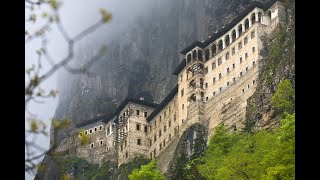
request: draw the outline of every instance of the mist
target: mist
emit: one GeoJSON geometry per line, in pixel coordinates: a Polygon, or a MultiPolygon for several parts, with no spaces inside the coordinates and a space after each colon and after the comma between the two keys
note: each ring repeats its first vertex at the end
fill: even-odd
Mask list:
{"type": "MultiPolygon", "coordinates": [[[[158,0],[69,0],[63,2],[61,9],[59,10],[62,23],[70,37],[73,37],[79,33],[92,25],[102,18],[98,9],[103,8],[112,14],[112,20],[104,25],[76,44],[75,57],[70,63],[72,66],[76,66],[89,60],[98,50],[101,45],[110,45],[111,42],[118,39],[123,34],[131,30],[137,20],[143,20],[148,18],[150,14],[156,9],[159,9],[164,3],[158,0]]],[[[59,99],[59,93],[57,98],[44,99],[40,103],[30,102],[27,107],[25,115],[26,119],[31,118],[43,120],[47,125],[47,132],[49,135],[50,123],[55,113],[59,99]]],[[[49,54],[53,57],[56,62],[66,56],[67,52],[67,45],[62,36],[58,31],[54,25],[53,27],[47,36],[49,54]]],[[[63,91],[63,84],[69,84],[70,76],[79,76],[77,75],[73,75],[62,69],[43,82],[41,86],[47,93],[52,89],[58,89],[59,91],[63,91]]],[[[36,57],[35,51],[41,47],[40,40],[36,40],[25,45],[26,69],[31,67],[33,61],[36,57]]],[[[29,139],[31,138],[40,146],[49,149],[49,137],[38,135],[35,137],[25,137],[29,139]]],[[[44,61],[43,60],[41,72],[43,73],[49,70],[51,66],[48,62],[44,61]]],[[[36,12],[50,11],[49,9],[40,7],[35,9],[36,12]]],[[[34,30],[37,25],[26,26],[26,29],[34,30]]],[[[26,173],[26,179],[32,179],[35,177],[26,173]]],[[[26,129],[29,129],[29,124],[26,120],[26,129]]],[[[26,19],[29,14],[26,10],[26,19]]],[[[41,24],[41,22],[36,23],[41,24]]]]}

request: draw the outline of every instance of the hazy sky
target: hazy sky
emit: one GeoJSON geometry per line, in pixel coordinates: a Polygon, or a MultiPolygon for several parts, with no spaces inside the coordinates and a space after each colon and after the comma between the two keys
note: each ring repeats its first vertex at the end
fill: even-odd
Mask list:
{"type": "MultiPolygon", "coordinates": [[[[100,44],[107,44],[113,39],[119,36],[124,32],[130,30],[130,27],[136,18],[140,19],[149,15],[152,11],[152,7],[158,6],[157,1],[159,2],[159,0],[69,0],[63,2],[62,8],[60,10],[61,19],[62,23],[70,37],[73,37],[80,32],[96,22],[101,18],[99,11],[100,8],[104,8],[112,13],[113,17],[111,22],[108,23],[87,38],[80,42],[81,49],[86,49],[90,52],[95,50],[100,44]]],[[[30,112],[36,115],[34,118],[44,120],[50,130],[50,121],[54,114],[58,101],[58,97],[55,98],[45,99],[41,104],[30,102],[27,107],[30,112]]],[[[55,26],[54,26],[47,36],[49,53],[57,61],[66,56],[66,52],[67,45],[64,41],[61,35],[57,30],[55,26]]],[[[35,52],[40,46],[40,40],[35,40],[25,45],[25,59],[26,69],[37,60],[37,56],[35,52]]],[[[57,89],[57,74],[55,74],[40,85],[47,93],[52,89],[57,89]]],[[[49,146],[49,137],[42,136],[38,136],[33,140],[43,147],[48,148],[49,146]]],[[[26,23],[26,30],[33,32],[43,21],[40,20],[33,24],[31,23],[26,23]]],[[[46,72],[51,66],[44,60],[42,63],[42,73],[46,72]]],[[[35,7],[35,12],[41,13],[49,9],[42,6],[40,7],[35,7]]],[[[27,20],[30,14],[28,10],[26,11],[25,17],[27,20]]],[[[35,177],[28,175],[26,172],[26,179],[32,179],[35,177]]],[[[25,117],[27,120],[31,115],[26,112],[25,117]]],[[[26,129],[30,124],[26,121],[26,129]]]]}

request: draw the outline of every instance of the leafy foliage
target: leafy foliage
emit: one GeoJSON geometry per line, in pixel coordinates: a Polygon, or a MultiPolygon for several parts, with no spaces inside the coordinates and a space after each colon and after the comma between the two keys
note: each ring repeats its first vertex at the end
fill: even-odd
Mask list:
{"type": "Polygon", "coordinates": [[[135,157],[133,160],[125,164],[120,165],[119,169],[118,170],[118,178],[123,180],[127,180],[129,175],[130,174],[131,174],[134,169],[138,169],[139,168],[143,165],[147,164],[151,161],[150,160],[142,157],[135,157]]]}
{"type": "Polygon", "coordinates": [[[157,170],[156,165],[157,161],[153,159],[150,163],[146,165],[142,165],[140,169],[134,169],[132,173],[129,175],[129,179],[132,180],[142,180],[140,179],[149,180],[165,180],[165,177],[157,170]]]}
{"type": "Polygon", "coordinates": [[[295,114],[289,114],[285,113],[285,117],[281,122],[281,126],[271,131],[263,130],[254,134],[242,133],[229,133],[222,123],[215,129],[215,133],[211,139],[204,156],[200,158],[201,164],[197,166],[198,169],[201,174],[208,179],[294,179],[295,157],[295,150],[294,146],[295,142],[295,114]]]}
{"type": "Polygon", "coordinates": [[[281,111],[282,112],[286,112],[291,113],[294,111],[295,107],[295,101],[294,103],[295,95],[294,90],[290,81],[286,79],[287,80],[282,80],[278,85],[276,91],[272,97],[272,103],[274,104],[275,108],[281,111]]]}

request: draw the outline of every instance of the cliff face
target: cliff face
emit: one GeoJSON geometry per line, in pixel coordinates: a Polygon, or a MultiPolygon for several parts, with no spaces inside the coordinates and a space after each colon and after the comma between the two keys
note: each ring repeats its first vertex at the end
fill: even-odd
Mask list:
{"type": "Polygon", "coordinates": [[[83,74],[77,76],[61,75],[65,78],[59,81],[60,98],[55,115],[55,119],[70,118],[75,124],[100,115],[110,113],[127,95],[139,97],[142,96],[152,101],[160,102],[165,96],[174,86],[176,82],[176,77],[171,74],[175,67],[179,64],[183,57],[179,56],[179,51],[196,40],[205,40],[214,32],[227,23],[246,7],[251,1],[249,0],[206,0],[202,1],[190,0],[178,0],[174,1],[164,0],[155,0],[154,6],[150,10],[151,14],[139,18],[132,26],[119,37],[114,39],[108,47],[108,51],[101,61],[97,62],[92,69],[95,73],[94,77],[83,74]]]}

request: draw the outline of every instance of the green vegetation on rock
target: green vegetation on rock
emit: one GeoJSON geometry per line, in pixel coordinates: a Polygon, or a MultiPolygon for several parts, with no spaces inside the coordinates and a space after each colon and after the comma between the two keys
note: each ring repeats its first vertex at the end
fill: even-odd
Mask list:
{"type": "Polygon", "coordinates": [[[129,174],[129,179],[132,180],[165,180],[165,178],[157,169],[156,165],[157,161],[156,160],[152,160],[149,164],[143,165],[138,169],[134,169],[130,175],[129,174]]]}

